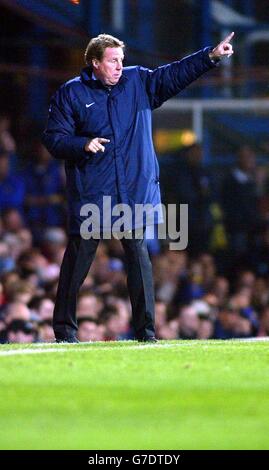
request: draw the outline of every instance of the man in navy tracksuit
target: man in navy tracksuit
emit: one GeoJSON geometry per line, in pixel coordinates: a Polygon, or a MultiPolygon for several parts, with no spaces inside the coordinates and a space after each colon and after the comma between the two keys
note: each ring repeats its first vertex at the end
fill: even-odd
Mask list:
{"type": "MultiPolygon", "coordinates": [[[[152,111],[177,94],[204,73],[214,67],[220,59],[233,53],[231,43],[232,33],[215,48],[206,48],[179,61],[151,70],[138,66],[123,68],[124,48],[123,42],[109,35],[103,34],[89,41],[85,54],[87,67],[82,70],[81,75],[65,83],[56,93],[52,99],[49,111],[48,124],[44,134],[44,143],[55,158],[64,159],[67,179],[67,194],[69,209],[69,241],[62,264],[54,313],[53,323],[56,341],[77,342],[76,302],[78,291],[88,272],[95,255],[99,239],[82,237],[81,226],[86,217],[81,215],[81,208],[88,203],[95,204],[100,211],[102,223],[104,197],[110,196],[112,208],[118,204],[128,204],[134,216],[136,204],[156,206],[160,203],[159,170],[152,139],[152,111]]],[[[151,265],[144,237],[138,238],[126,238],[121,239],[127,260],[127,279],[132,307],[132,319],[135,338],[141,341],[156,341],[154,326],[154,292],[151,265]]],[[[131,225],[132,235],[138,227],[132,218],[131,225]]],[[[101,227],[101,236],[108,228],[104,223],[101,227]]],[[[140,227],[144,230],[143,220],[140,227]]]]}

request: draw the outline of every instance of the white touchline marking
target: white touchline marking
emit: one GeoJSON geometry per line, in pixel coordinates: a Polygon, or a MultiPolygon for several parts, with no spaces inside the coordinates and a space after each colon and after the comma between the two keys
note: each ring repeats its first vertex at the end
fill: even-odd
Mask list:
{"type": "MultiPolygon", "coordinates": [[[[178,345],[168,345],[170,344],[164,345],[149,345],[134,345],[126,347],[122,346],[120,348],[110,347],[100,347],[96,346],[91,348],[77,347],[72,346],[68,347],[55,348],[36,349],[38,348],[28,349],[20,349],[4,351],[0,351],[0,357],[3,356],[18,355],[23,354],[21,355],[26,355],[56,352],[82,352],[80,351],[86,352],[114,350],[117,351],[124,349],[126,352],[126,349],[138,349],[136,350],[155,347],[161,348],[159,347],[165,348],[173,346],[180,346],[178,345]]],[[[92,343],[85,343],[83,344],[94,344],[92,343]]]]}
{"type": "MultiPolygon", "coordinates": [[[[211,345],[217,345],[220,340],[207,340],[206,342],[197,340],[191,342],[182,342],[182,339],[180,343],[173,343],[167,344],[157,343],[150,344],[128,345],[128,341],[126,346],[115,347],[114,341],[112,346],[108,345],[106,347],[100,346],[95,342],[86,342],[82,344],[93,346],[91,347],[83,347],[79,346],[75,348],[73,344],[58,347],[52,346],[52,343],[43,343],[41,349],[40,344],[32,344],[30,348],[2,351],[0,349],[0,356],[26,355],[37,354],[42,354],[58,352],[86,352],[114,350],[114,351],[129,350],[157,349],[176,348],[199,346],[204,349],[208,348],[211,345]]],[[[226,343],[234,342],[237,343],[255,342],[269,341],[269,337],[257,337],[252,338],[225,340],[226,343]]]]}
{"type": "Polygon", "coordinates": [[[0,356],[6,356],[22,354],[35,354],[53,352],[64,352],[68,350],[66,349],[55,348],[51,349],[23,349],[4,351],[0,351],[0,356]]]}

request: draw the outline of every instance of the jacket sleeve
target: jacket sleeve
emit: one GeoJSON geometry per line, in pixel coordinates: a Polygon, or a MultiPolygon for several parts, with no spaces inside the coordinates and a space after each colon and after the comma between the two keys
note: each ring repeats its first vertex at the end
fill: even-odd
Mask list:
{"type": "Polygon", "coordinates": [[[55,94],[52,98],[50,105],[47,126],[43,134],[43,143],[51,154],[58,159],[64,159],[73,162],[77,162],[82,159],[89,159],[89,153],[84,150],[84,147],[89,138],[76,135],[76,126],[72,106],[64,86],[62,86],[55,94]]]}
{"type": "Polygon", "coordinates": [[[140,76],[144,84],[150,100],[151,108],[154,109],[159,107],[168,99],[176,95],[203,74],[217,65],[209,59],[209,53],[212,49],[211,47],[207,47],[178,61],[157,68],[152,70],[141,67],[138,68],[140,76]]]}

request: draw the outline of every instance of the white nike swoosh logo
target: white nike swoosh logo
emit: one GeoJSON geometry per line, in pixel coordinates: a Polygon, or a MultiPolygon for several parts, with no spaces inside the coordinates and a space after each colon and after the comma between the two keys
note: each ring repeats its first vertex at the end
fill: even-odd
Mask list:
{"type": "Polygon", "coordinates": [[[88,108],[95,104],[95,102],[93,102],[89,104],[86,104],[86,108],[88,108]]]}

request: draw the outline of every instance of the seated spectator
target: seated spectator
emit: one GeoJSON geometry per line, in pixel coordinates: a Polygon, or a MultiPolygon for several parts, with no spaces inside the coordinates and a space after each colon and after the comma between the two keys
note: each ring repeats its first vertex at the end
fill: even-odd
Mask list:
{"type": "Polygon", "coordinates": [[[259,325],[256,313],[254,311],[249,305],[248,307],[246,299],[238,299],[238,296],[234,296],[231,300],[229,304],[219,312],[215,325],[214,337],[218,339],[241,338],[246,338],[256,336],[258,331],[259,325]]]}
{"type": "Polygon", "coordinates": [[[215,306],[210,305],[207,300],[207,296],[205,296],[200,300],[196,300],[191,303],[191,307],[195,309],[199,322],[197,333],[197,339],[209,339],[213,337],[214,331],[214,324],[217,312],[215,306]]]}
{"type": "Polygon", "coordinates": [[[211,318],[203,314],[199,316],[199,325],[197,335],[197,339],[204,340],[210,339],[213,338],[214,332],[214,322],[211,318]]]}
{"type": "MultiPolygon", "coordinates": [[[[183,285],[187,275],[187,253],[183,251],[179,252],[172,252],[167,250],[159,256],[154,258],[153,263],[153,268],[154,276],[156,287],[156,297],[160,300],[168,304],[175,298],[178,289],[179,291],[183,285]]],[[[179,303],[179,299],[175,299],[175,303],[179,303]]]]}
{"type": "Polygon", "coordinates": [[[38,331],[34,324],[30,322],[22,320],[14,320],[8,324],[6,331],[6,343],[32,343],[37,341],[38,335],[38,331]]]}
{"type": "Polygon", "coordinates": [[[260,312],[261,311],[268,305],[269,305],[269,295],[268,282],[265,278],[259,277],[255,279],[255,282],[253,287],[252,298],[252,304],[255,309],[256,310],[260,312]]]}
{"type": "Polygon", "coordinates": [[[23,303],[18,301],[17,301],[7,304],[5,311],[4,320],[6,324],[7,325],[8,325],[14,320],[20,320],[26,322],[30,322],[31,320],[31,312],[29,308],[23,303]]]}
{"type": "Polygon", "coordinates": [[[189,204],[188,216],[189,236],[188,251],[192,254],[198,255],[205,250],[207,250],[213,225],[212,214],[211,216],[210,206],[214,199],[213,192],[212,178],[205,167],[202,163],[203,157],[203,150],[201,144],[195,143],[182,151],[181,154],[177,154],[172,157],[166,171],[166,180],[164,180],[162,185],[166,202],[170,203],[185,204],[189,204]]]}
{"type": "MultiPolygon", "coordinates": [[[[117,292],[115,292],[115,295],[109,295],[104,298],[105,304],[105,308],[111,309],[117,311],[119,329],[120,333],[118,339],[121,340],[128,340],[134,338],[134,334],[131,325],[131,306],[129,298],[128,299],[118,296],[117,292]]],[[[100,317],[102,319],[102,311],[100,317]]]]}
{"type": "Polygon", "coordinates": [[[0,241],[0,275],[1,275],[6,272],[12,271],[15,267],[15,262],[14,258],[10,255],[10,250],[8,244],[4,242],[0,241]]]}
{"type": "Polygon", "coordinates": [[[0,147],[0,211],[12,208],[17,209],[22,216],[24,212],[23,208],[25,195],[25,185],[23,179],[15,172],[11,170],[10,165],[10,155],[0,147]]]}
{"type": "Polygon", "coordinates": [[[3,285],[0,281],[0,309],[1,307],[4,303],[5,301],[3,287],[3,285]]]}
{"type": "Polygon", "coordinates": [[[24,221],[22,216],[20,212],[17,208],[7,208],[3,210],[2,214],[3,232],[8,235],[11,234],[16,234],[24,228],[24,221]]]}
{"type": "Polygon", "coordinates": [[[162,329],[166,326],[168,318],[167,305],[165,302],[158,300],[155,304],[155,320],[156,336],[159,338],[163,337],[162,333],[162,329]]]}
{"type": "Polygon", "coordinates": [[[160,326],[159,327],[157,336],[159,339],[168,340],[177,339],[179,336],[179,319],[171,319],[173,320],[168,320],[167,322],[160,326]]]}
{"type": "Polygon", "coordinates": [[[15,140],[12,135],[10,130],[11,128],[11,122],[10,117],[4,114],[0,114],[0,147],[6,152],[12,155],[12,162],[14,167],[15,165],[16,161],[16,144],[15,140]]]}
{"type": "Polygon", "coordinates": [[[264,307],[261,313],[260,318],[260,325],[258,333],[259,338],[260,337],[265,337],[269,336],[269,304],[265,307],[264,307]]]}
{"type": "Polygon", "coordinates": [[[55,264],[60,265],[63,257],[67,242],[67,237],[65,232],[62,228],[58,227],[52,227],[45,229],[40,239],[40,246],[43,254],[50,262],[55,264]]]}
{"type": "Polygon", "coordinates": [[[9,298],[9,292],[12,287],[13,284],[19,281],[20,277],[19,278],[19,273],[14,270],[13,271],[7,272],[1,275],[1,282],[3,287],[3,291],[2,296],[3,296],[2,303],[4,304],[6,303],[8,298],[9,298]]]}
{"type": "Polygon", "coordinates": [[[216,276],[215,280],[209,292],[216,297],[216,301],[215,304],[216,305],[222,306],[227,303],[228,299],[230,286],[229,283],[228,279],[222,276],[216,276]]]}
{"type": "Polygon", "coordinates": [[[90,292],[84,291],[83,291],[79,294],[78,298],[77,307],[77,318],[90,317],[97,320],[99,318],[100,314],[104,307],[104,304],[101,298],[90,292]]]}
{"type": "Polygon", "coordinates": [[[32,248],[22,253],[18,260],[17,265],[19,271],[22,277],[28,274],[39,274],[42,270],[47,268],[49,264],[48,260],[41,253],[40,249],[36,248],[32,248]]]}
{"type": "Polygon", "coordinates": [[[236,333],[236,328],[239,316],[239,310],[231,305],[229,304],[224,307],[220,309],[215,323],[214,334],[214,339],[230,339],[238,337],[236,333]]]}
{"type": "Polygon", "coordinates": [[[100,341],[104,341],[105,337],[105,326],[100,324],[94,319],[90,317],[83,317],[78,320],[78,334],[77,334],[79,341],[83,342],[100,341]]]}
{"type": "Polygon", "coordinates": [[[32,229],[36,239],[39,240],[45,227],[52,226],[62,226],[65,221],[63,189],[64,185],[61,167],[57,161],[55,161],[40,142],[35,142],[34,159],[26,168],[24,174],[24,179],[26,191],[25,205],[26,217],[28,223],[32,229]]]}
{"type": "Polygon", "coordinates": [[[243,262],[249,251],[253,245],[253,238],[260,228],[261,223],[261,219],[259,215],[258,198],[258,188],[255,180],[256,164],[256,156],[253,150],[249,146],[244,146],[239,149],[237,165],[224,180],[222,192],[222,205],[226,230],[228,234],[230,246],[234,259],[243,262]]]}
{"type": "Polygon", "coordinates": [[[0,318],[0,344],[4,344],[6,341],[6,325],[4,321],[0,318]]]}
{"type": "Polygon", "coordinates": [[[43,296],[41,297],[34,297],[28,305],[33,314],[36,315],[39,320],[40,321],[47,322],[51,322],[53,317],[54,303],[50,298],[43,296]]]}
{"type": "Polygon", "coordinates": [[[33,246],[33,237],[31,232],[28,228],[22,227],[17,230],[16,234],[18,238],[20,247],[21,248],[21,252],[24,252],[31,249],[33,246]]]}
{"type": "Polygon", "coordinates": [[[18,302],[27,305],[31,300],[34,295],[35,291],[34,286],[25,280],[19,279],[19,280],[11,284],[7,292],[7,301],[10,302],[18,302]]]}
{"type": "Polygon", "coordinates": [[[195,309],[195,308],[190,305],[185,305],[180,309],[179,314],[179,338],[182,339],[197,339],[198,335],[199,323],[199,318],[195,309]]]}
{"type": "Polygon", "coordinates": [[[48,319],[44,320],[42,320],[42,321],[38,323],[38,341],[41,342],[50,343],[50,342],[54,343],[55,341],[55,337],[52,325],[52,321],[48,319]]]}
{"type": "Polygon", "coordinates": [[[253,271],[251,271],[247,269],[240,272],[236,281],[236,286],[238,289],[246,287],[246,288],[253,289],[255,283],[256,277],[253,271]]]}
{"type": "Polygon", "coordinates": [[[129,318],[125,318],[121,316],[119,310],[117,306],[106,306],[102,312],[100,318],[100,323],[105,324],[105,341],[112,341],[121,339],[125,339],[126,332],[128,332],[129,328],[129,318]]]}
{"type": "Polygon", "coordinates": [[[199,262],[201,265],[201,269],[202,273],[201,273],[203,281],[202,282],[203,287],[206,291],[212,287],[215,281],[216,277],[216,268],[215,261],[212,255],[208,253],[204,253],[199,256],[199,262]]]}
{"type": "Polygon", "coordinates": [[[263,225],[258,242],[253,250],[249,253],[250,265],[253,270],[260,276],[268,276],[269,274],[269,225],[268,221],[263,225]]]}
{"type": "Polygon", "coordinates": [[[205,288],[203,284],[203,268],[201,262],[196,258],[190,262],[189,268],[185,275],[180,277],[178,280],[178,284],[173,301],[176,306],[185,304],[189,304],[192,300],[201,298],[205,293],[205,288]]]}
{"type": "Polygon", "coordinates": [[[14,233],[7,233],[3,235],[2,239],[8,247],[10,256],[16,264],[18,259],[21,254],[22,250],[18,236],[14,233]]]}

